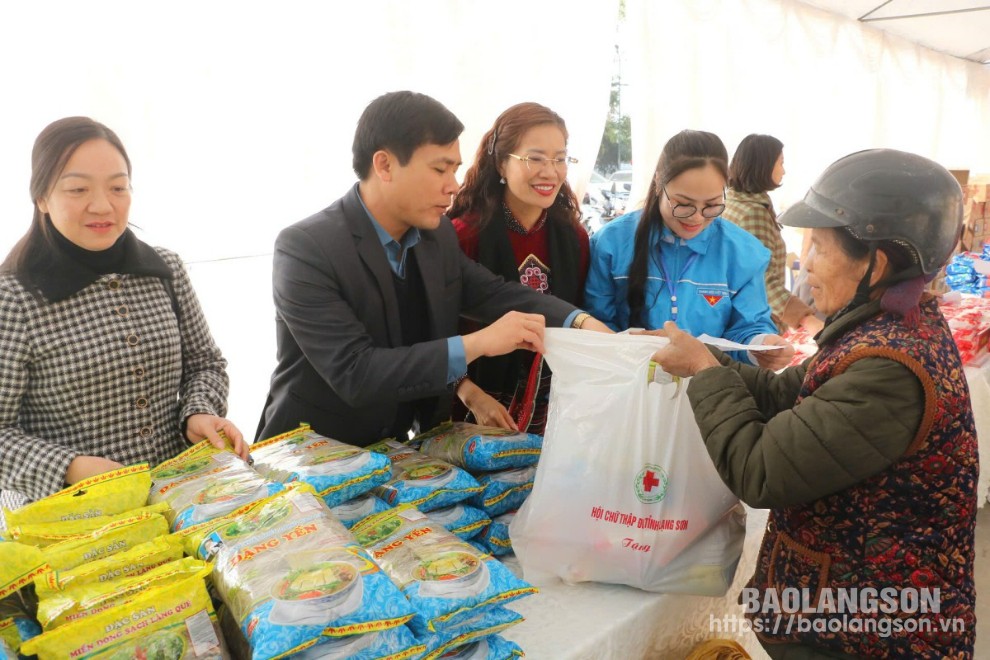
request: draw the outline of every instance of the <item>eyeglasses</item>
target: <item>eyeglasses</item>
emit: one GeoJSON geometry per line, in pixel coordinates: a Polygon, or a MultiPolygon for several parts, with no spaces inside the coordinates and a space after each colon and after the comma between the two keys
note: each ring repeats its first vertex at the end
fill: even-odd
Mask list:
{"type": "MultiPolygon", "coordinates": [[[[671,208],[672,215],[676,218],[683,219],[692,217],[698,210],[697,206],[682,204],[674,204],[664,187],[661,188],[671,208]]],[[[723,204],[707,205],[701,208],[701,213],[704,218],[712,219],[718,217],[725,209],[727,205],[723,204]]]]}
{"type": "Polygon", "coordinates": [[[524,163],[530,172],[541,172],[549,162],[557,172],[562,172],[566,170],[569,165],[578,164],[578,159],[570,156],[566,156],[558,158],[550,158],[540,155],[520,156],[510,153],[507,155],[524,163]]]}

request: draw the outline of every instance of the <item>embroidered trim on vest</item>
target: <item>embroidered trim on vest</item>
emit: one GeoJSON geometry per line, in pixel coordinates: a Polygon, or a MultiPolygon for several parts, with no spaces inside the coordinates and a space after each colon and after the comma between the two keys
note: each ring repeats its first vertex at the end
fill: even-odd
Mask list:
{"type": "MultiPolygon", "coordinates": [[[[776,561],[779,556],[782,544],[788,546],[792,551],[808,557],[820,566],[819,573],[819,583],[810,602],[818,603],[822,587],[828,583],[829,572],[831,565],[831,558],[827,553],[817,552],[800,543],[785,532],[778,532],[771,554],[771,560],[767,575],[768,583],[776,587],[776,561]]],[[[758,637],[764,638],[757,632],[758,637]]]]}
{"type": "Polygon", "coordinates": [[[915,436],[902,457],[910,456],[925,446],[927,440],[935,421],[936,395],[935,385],[931,377],[923,368],[919,362],[907,355],[894,349],[883,347],[856,349],[838,362],[831,377],[841,376],[854,362],[864,358],[875,357],[892,360],[905,366],[920,380],[924,393],[924,413],[917,432],[915,436]]]}

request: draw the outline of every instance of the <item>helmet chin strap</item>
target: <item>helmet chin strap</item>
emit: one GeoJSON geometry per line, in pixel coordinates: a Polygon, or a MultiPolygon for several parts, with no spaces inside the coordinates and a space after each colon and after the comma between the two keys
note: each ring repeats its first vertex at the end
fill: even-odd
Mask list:
{"type": "Polygon", "coordinates": [[[870,258],[868,268],[858,284],[856,293],[848,308],[854,308],[869,302],[873,289],[870,283],[876,260],[876,253],[877,247],[875,242],[870,242],[869,247],[869,256],[870,258]]]}

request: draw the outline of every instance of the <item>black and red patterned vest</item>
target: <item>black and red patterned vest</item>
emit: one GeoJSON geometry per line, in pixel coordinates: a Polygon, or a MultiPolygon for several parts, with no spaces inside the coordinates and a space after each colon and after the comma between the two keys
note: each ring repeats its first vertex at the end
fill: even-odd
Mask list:
{"type": "MultiPolygon", "coordinates": [[[[807,371],[798,402],[826,382],[841,375],[853,362],[871,356],[899,361],[917,376],[925,392],[925,407],[919,431],[905,454],[886,470],[851,487],[809,503],[771,511],[754,576],[747,586],[758,589],[760,603],[775,602],[766,591],[774,588],[778,596],[801,594],[803,613],[776,618],[765,609],[748,615],[764,643],[799,643],[865,657],[913,658],[972,658],[975,635],[974,540],[978,462],[977,443],[969,393],[958,351],[935,301],[922,302],[919,327],[909,328],[895,315],[881,313],[821,348],[807,371]],[[938,613],[904,612],[901,604],[913,605],[909,597],[923,589],[938,590],[938,613]],[[856,595],[858,604],[878,604],[879,613],[850,613],[850,604],[827,597],[856,595]],[[822,604],[837,606],[830,614],[819,611],[822,604]]],[[[935,591],[927,591],[927,605],[935,591]]],[[[905,384],[890,382],[892,389],[905,384]]]]}

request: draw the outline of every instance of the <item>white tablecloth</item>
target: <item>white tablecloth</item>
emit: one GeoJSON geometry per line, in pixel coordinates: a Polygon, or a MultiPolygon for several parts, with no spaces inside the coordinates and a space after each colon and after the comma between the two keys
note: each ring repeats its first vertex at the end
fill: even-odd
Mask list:
{"type": "MultiPolygon", "coordinates": [[[[742,609],[736,601],[742,587],[752,574],[767,518],[767,511],[748,509],[746,540],[734,581],[726,595],[721,598],[678,595],[652,594],[628,587],[594,583],[567,585],[560,583],[540,588],[540,593],[508,605],[525,616],[524,622],[504,632],[503,636],[520,644],[529,660],[631,660],[643,658],[681,659],[700,641],[715,638],[736,639],[755,659],[767,658],[754,635],[740,630],[719,631],[712,621],[727,618],[742,621],[742,609]]],[[[521,569],[513,556],[505,562],[518,575],[521,569]]]]}

